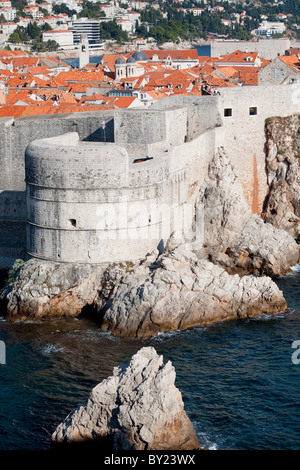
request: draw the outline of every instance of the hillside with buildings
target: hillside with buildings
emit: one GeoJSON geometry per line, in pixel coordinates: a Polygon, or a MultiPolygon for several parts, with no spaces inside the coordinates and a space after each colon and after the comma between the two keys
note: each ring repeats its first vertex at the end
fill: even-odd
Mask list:
{"type": "Polygon", "coordinates": [[[37,0],[0,0],[0,43],[4,47],[14,47],[20,44],[34,51],[47,51],[59,49],[68,50],[78,48],[79,34],[86,32],[89,36],[90,49],[100,50],[105,48],[109,43],[122,44],[138,41],[140,45],[150,44],[161,45],[167,42],[179,43],[183,41],[211,40],[217,38],[248,40],[255,38],[276,38],[280,37],[299,38],[300,10],[298,0],[278,0],[274,2],[262,1],[251,2],[247,1],[181,0],[174,0],[143,1],[127,0],[122,3],[114,0],[107,2],[92,0],[51,0],[42,2],[37,0]]]}

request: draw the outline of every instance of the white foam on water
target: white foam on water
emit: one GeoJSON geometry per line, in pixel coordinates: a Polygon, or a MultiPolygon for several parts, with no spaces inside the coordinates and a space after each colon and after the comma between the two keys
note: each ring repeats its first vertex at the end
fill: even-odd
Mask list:
{"type": "Polygon", "coordinates": [[[41,349],[42,354],[47,355],[54,353],[62,352],[66,352],[66,349],[62,347],[58,347],[54,344],[49,344],[41,349]]]}
{"type": "Polygon", "coordinates": [[[296,265],[290,267],[290,270],[291,268],[292,272],[287,273],[280,277],[282,277],[283,278],[292,276],[300,272],[300,264],[296,264],[296,265]]]}
{"type": "Polygon", "coordinates": [[[173,330],[175,331],[165,332],[158,332],[153,338],[153,340],[160,341],[162,341],[168,338],[176,336],[180,333],[182,333],[182,331],[180,330],[173,330]]]}
{"type": "Polygon", "coordinates": [[[217,443],[212,441],[209,436],[208,433],[202,432],[197,432],[197,436],[199,440],[201,447],[204,447],[202,448],[214,451],[212,450],[218,450],[219,448],[217,443]]]}
{"type": "Polygon", "coordinates": [[[291,268],[293,271],[294,272],[300,272],[300,264],[296,264],[296,265],[291,267],[291,268]]]}

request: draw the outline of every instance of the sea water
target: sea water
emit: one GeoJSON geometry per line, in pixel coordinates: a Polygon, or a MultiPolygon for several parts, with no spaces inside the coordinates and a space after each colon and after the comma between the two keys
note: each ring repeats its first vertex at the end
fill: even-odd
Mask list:
{"type": "Polygon", "coordinates": [[[285,276],[276,282],[285,293],[291,312],[274,317],[266,316],[253,320],[231,321],[201,328],[158,335],[150,340],[142,340],[118,338],[100,331],[96,322],[86,318],[44,321],[29,323],[10,324],[2,318],[0,322],[0,340],[6,344],[6,364],[0,364],[0,449],[51,449],[51,434],[68,413],[85,400],[94,386],[112,373],[113,367],[128,359],[142,347],[152,345],[163,357],[165,362],[171,360],[176,370],[176,385],[181,391],[187,412],[195,428],[201,443],[209,449],[223,450],[274,449],[291,450],[300,449],[300,415],[299,402],[300,366],[292,362],[293,341],[300,340],[300,272],[296,269],[293,274],[285,276]]]}

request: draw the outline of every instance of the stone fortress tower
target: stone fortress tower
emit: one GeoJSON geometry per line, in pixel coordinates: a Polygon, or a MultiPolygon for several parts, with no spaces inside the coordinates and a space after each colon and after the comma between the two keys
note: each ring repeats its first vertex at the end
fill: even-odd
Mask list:
{"type": "Polygon", "coordinates": [[[131,112],[125,117],[123,112],[115,115],[115,143],[104,144],[80,142],[77,133],[68,133],[58,137],[39,140],[29,145],[26,152],[27,219],[27,249],[29,255],[43,259],[64,262],[99,263],[114,261],[136,260],[163,243],[175,226],[173,211],[182,205],[187,201],[186,166],[184,159],[178,158],[176,162],[169,154],[173,146],[184,144],[187,120],[186,109],[175,108],[167,112],[155,111],[139,115],[139,130],[134,126],[136,134],[129,130],[137,116],[131,112]],[[142,127],[151,129],[151,125],[153,130],[138,140],[138,135],[142,127]],[[174,116],[180,126],[173,130],[169,127],[174,116]],[[124,142],[124,126],[127,137],[138,142],[124,142]],[[153,127],[155,119],[158,125],[153,127]],[[156,138],[160,139],[157,147],[156,138]]]}

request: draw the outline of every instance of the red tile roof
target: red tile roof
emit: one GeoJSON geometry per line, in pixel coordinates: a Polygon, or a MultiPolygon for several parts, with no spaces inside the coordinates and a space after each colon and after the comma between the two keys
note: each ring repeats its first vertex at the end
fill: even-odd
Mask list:
{"type": "Polygon", "coordinates": [[[40,115],[59,114],[64,113],[68,114],[80,112],[85,112],[96,111],[106,109],[114,109],[111,107],[96,105],[91,106],[73,105],[67,104],[58,106],[54,105],[50,106],[41,105],[41,106],[36,105],[28,106],[4,106],[0,107],[0,117],[12,117],[17,118],[23,116],[32,116],[40,115]]]}
{"type": "Polygon", "coordinates": [[[90,71],[77,71],[61,72],[55,77],[58,79],[69,83],[74,82],[96,82],[103,81],[104,79],[104,72],[100,70],[96,72],[90,71]]]}

